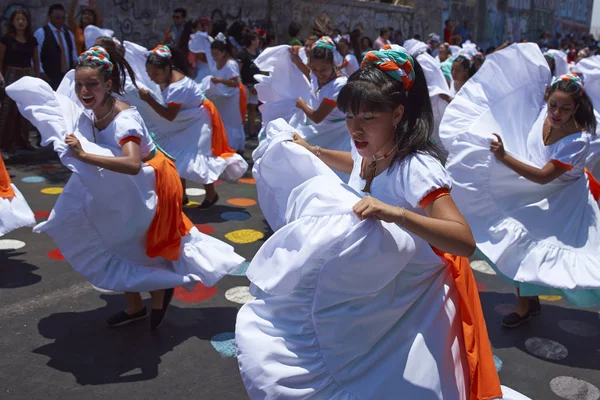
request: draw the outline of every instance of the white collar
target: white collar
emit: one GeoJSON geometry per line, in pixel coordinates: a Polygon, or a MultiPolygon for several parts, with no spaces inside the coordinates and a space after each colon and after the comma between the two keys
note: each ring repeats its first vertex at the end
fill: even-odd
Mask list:
{"type": "Polygon", "coordinates": [[[48,22],[48,25],[53,32],[56,32],[58,30],[62,31],[62,28],[60,29],[54,26],[52,23],[48,22]]]}

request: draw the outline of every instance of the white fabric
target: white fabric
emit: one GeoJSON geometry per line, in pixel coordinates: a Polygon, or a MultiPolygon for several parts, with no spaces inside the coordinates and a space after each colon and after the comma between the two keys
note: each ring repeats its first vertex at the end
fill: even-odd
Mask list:
{"type": "Polygon", "coordinates": [[[210,75],[204,78],[201,85],[205,92],[206,97],[213,102],[220,114],[224,124],[229,142],[230,147],[237,151],[243,151],[245,148],[245,134],[243,122],[240,109],[240,90],[238,86],[234,87],[230,87],[221,83],[213,83],[211,80],[212,77],[228,80],[232,78],[240,78],[240,72],[238,63],[230,58],[221,69],[215,68],[210,75]]]}
{"type": "Polygon", "coordinates": [[[452,58],[456,58],[462,49],[460,46],[452,45],[449,46],[450,53],[452,58]]]}
{"type": "Polygon", "coordinates": [[[299,51],[298,55],[304,64],[308,65],[308,55],[305,47],[302,47],[299,51]]]}
{"type": "Polygon", "coordinates": [[[69,263],[95,286],[102,289],[120,291],[148,291],[179,286],[191,288],[197,281],[211,287],[223,276],[237,268],[243,260],[231,246],[201,233],[195,227],[182,240],[180,256],[176,262],[170,262],[160,257],[150,259],[146,254],[146,234],[155,214],[157,203],[155,172],[151,166],[144,164],[137,175],[121,174],[81,162],[74,158],[64,140],[66,134],[75,133],[86,152],[106,156],[121,155],[121,149],[114,146],[117,139],[115,133],[131,130],[147,138],[148,133],[139,116],[120,114],[104,131],[95,133],[99,144],[94,143],[91,122],[78,106],[62,95],[54,93],[47,83],[39,79],[27,77],[6,88],[7,94],[16,101],[22,114],[39,129],[44,146],[52,144],[62,163],[73,172],[55,205],[48,220],[36,226],[34,232],[45,232],[51,236],[69,263]]]}
{"type": "Polygon", "coordinates": [[[555,62],[555,72],[554,76],[558,76],[568,74],[570,73],[567,58],[567,54],[560,50],[550,49],[546,52],[553,55],[555,62]]]}
{"type": "Polygon", "coordinates": [[[0,236],[3,236],[18,228],[29,226],[34,226],[36,222],[34,214],[28,204],[24,197],[14,184],[10,184],[14,192],[15,196],[11,198],[4,198],[0,197],[0,236]]]}
{"type": "Polygon", "coordinates": [[[597,179],[600,179],[600,56],[594,56],[583,59],[576,64],[573,72],[583,75],[584,87],[586,93],[592,101],[598,125],[598,129],[595,137],[591,139],[589,155],[587,159],[586,165],[597,179]]]}
{"type": "MultiPolygon", "coordinates": [[[[270,125],[268,130],[276,129],[284,132],[270,132],[271,144],[253,170],[262,210],[275,232],[255,256],[248,270],[257,299],[244,305],[238,314],[236,326],[236,340],[241,376],[251,399],[277,398],[296,399],[396,399],[399,392],[407,399],[466,399],[469,378],[457,305],[458,296],[450,272],[432,250],[415,243],[422,241],[393,224],[382,223],[374,219],[359,221],[351,209],[362,196],[335,177],[321,161],[305,149],[288,141],[292,128],[280,120],[270,125]],[[417,257],[420,247],[424,253],[417,257]]],[[[404,192],[397,173],[377,176],[386,189],[385,180],[398,187],[395,193],[404,192]]]]}
{"type": "Polygon", "coordinates": [[[541,128],[546,111],[542,109],[545,89],[550,77],[549,67],[537,45],[528,43],[513,45],[491,55],[476,75],[468,81],[446,110],[441,126],[440,136],[450,154],[446,166],[454,181],[453,198],[470,225],[478,246],[503,274],[514,281],[561,289],[600,289],[600,226],[600,211],[589,191],[587,176],[582,173],[588,137],[576,134],[565,138],[555,145],[544,147],[541,128]],[[518,175],[496,159],[489,149],[493,132],[501,135],[506,151],[523,162],[541,168],[554,157],[575,164],[572,171],[545,185],[536,184],[518,175]]]}
{"type": "Polygon", "coordinates": [[[84,41],[86,49],[88,49],[93,46],[95,42],[98,38],[103,36],[112,38],[114,34],[113,30],[101,28],[94,25],[87,25],[84,30],[84,41]]]}
{"type": "Polygon", "coordinates": [[[347,77],[349,77],[360,68],[359,62],[358,61],[355,55],[351,53],[348,53],[344,58],[346,64],[342,69],[342,73],[347,77]]]}
{"type": "Polygon", "coordinates": [[[203,62],[199,60],[196,60],[196,74],[195,81],[200,84],[205,77],[211,75],[216,68],[216,64],[211,52],[211,43],[215,40],[205,32],[199,31],[190,35],[190,39],[188,45],[189,51],[195,54],[203,53],[207,58],[207,62],[203,62]]]}

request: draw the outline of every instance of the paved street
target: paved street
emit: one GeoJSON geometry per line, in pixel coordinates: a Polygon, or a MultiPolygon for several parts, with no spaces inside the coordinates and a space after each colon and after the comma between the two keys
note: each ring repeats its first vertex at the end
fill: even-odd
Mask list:
{"type": "MultiPolygon", "coordinates": [[[[250,298],[244,267],[210,289],[199,284],[192,293],[179,290],[162,327],[155,335],[149,331],[149,320],[117,329],[106,329],[105,319],[124,307],[125,300],[123,295],[99,292],[72,270],[49,237],[32,233],[31,228],[23,228],[0,239],[0,399],[89,399],[247,399],[238,371],[233,336],[237,309],[250,298]]],[[[486,264],[475,257],[474,268],[502,383],[534,399],[596,400],[600,398],[600,309],[571,309],[563,299],[547,298],[543,300],[542,314],[517,330],[506,330],[499,325],[503,314],[511,310],[516,300],[513,289],[493,272],[486,264]]],[[[235,246],[237,252],[249,261],[270,234],[257,202],[256,188],[249,171],[248,177],[237,183],[222,183],[216,186],[222,200],[208,212],[186,207],[186,213],[202,231],[235,246]]],[[[18,164],[8,161],[7,167],[13,181],[25,196],[40,222],[46,218],[70,174],[54,157],[36,161],[18,164]]],[[[198,185],[188,184],[189,199],[200,204],[203,192],[198,185]]]]}

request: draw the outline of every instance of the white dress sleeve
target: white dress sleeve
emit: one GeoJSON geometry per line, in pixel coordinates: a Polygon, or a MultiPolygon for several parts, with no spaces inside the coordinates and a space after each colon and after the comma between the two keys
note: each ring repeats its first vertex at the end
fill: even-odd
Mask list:
{"type": "Polygon", "coordinates": [[[444,189],[451,190],[452,184],[452,179],[449,174],[439,161],[430,155],[419,153],[407,157],[400,166],[400,171],[397,184],[400,187],[398,191],[414,209],[421,208],[420,203],[430,194],[440,189],[444,189]]]}
{"type": "Polygon", "coordinates": [[[556,148],[553,150],[550,161],[570,171],[576,168],[584,168],[589,149],[589,136],[586,132],[569,137],[556,144],[556,148]]]}
{"type": "Polygon", "coordinates": [[[121,147],[125,145],[128,141],[133,141],[141,145],[142,140],[145,136],[144,133],[144,129],[139,122],[132,116],[128,113],[121,115],[115,121],[115,140],[121,147]]]}
{"type": "Polygon", "coordinates": [[[175,82],[163,91],[163,95],[164,101],[167,107],[182,106],[186,105],[187,95],[187,88],[180,82],[175,82]]]}
{"type": "Polygon", "coordinates": [[[224,66],[222,72],[224,80],[225,79],[229,79],[237,77],[238,79],[240,76],[240,72],[238,64],[235,60],[229,60],[224,66]]]}
{"type": "Polygon", "coordinates": [[[346,64],[344,68],[346,75],[349,76],[353,74],[355,72],[360,68],[358,61],[355,55],[353,54],[347,54],[345,57],[345,62],[346,64]]]}
{"type": "Polygon", "coordinates": [[[325,86],[320,92],[318,98],[323,102],[333,105],[337,105],[337,100],[340,90],[346,85],[347,81],[347,77],[337,77],[332,83],[325,86]]]}

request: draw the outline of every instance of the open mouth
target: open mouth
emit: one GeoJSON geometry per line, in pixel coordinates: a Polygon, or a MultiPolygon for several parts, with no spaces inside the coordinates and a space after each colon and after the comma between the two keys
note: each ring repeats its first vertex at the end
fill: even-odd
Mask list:
{"type": "Polygon", "coordinates": [[[363,149],[367,147],[368,143],[369,142],[363,141],[354,140],[355,147],[358,149],[363,149]]]}
{"type": "Polygon", "coordinates": [[[84,106],[89,106],[94,102],[95,96],[85,97],[84,98],[82,95],[81,100],[84,106]]]}
{"type": "Polygon", "coordinates": [[[557,119],[553,117],[550,118],[551,122],[553,122],[554,124],[558,124],[562,121],[559,119],[557,119]]]}

